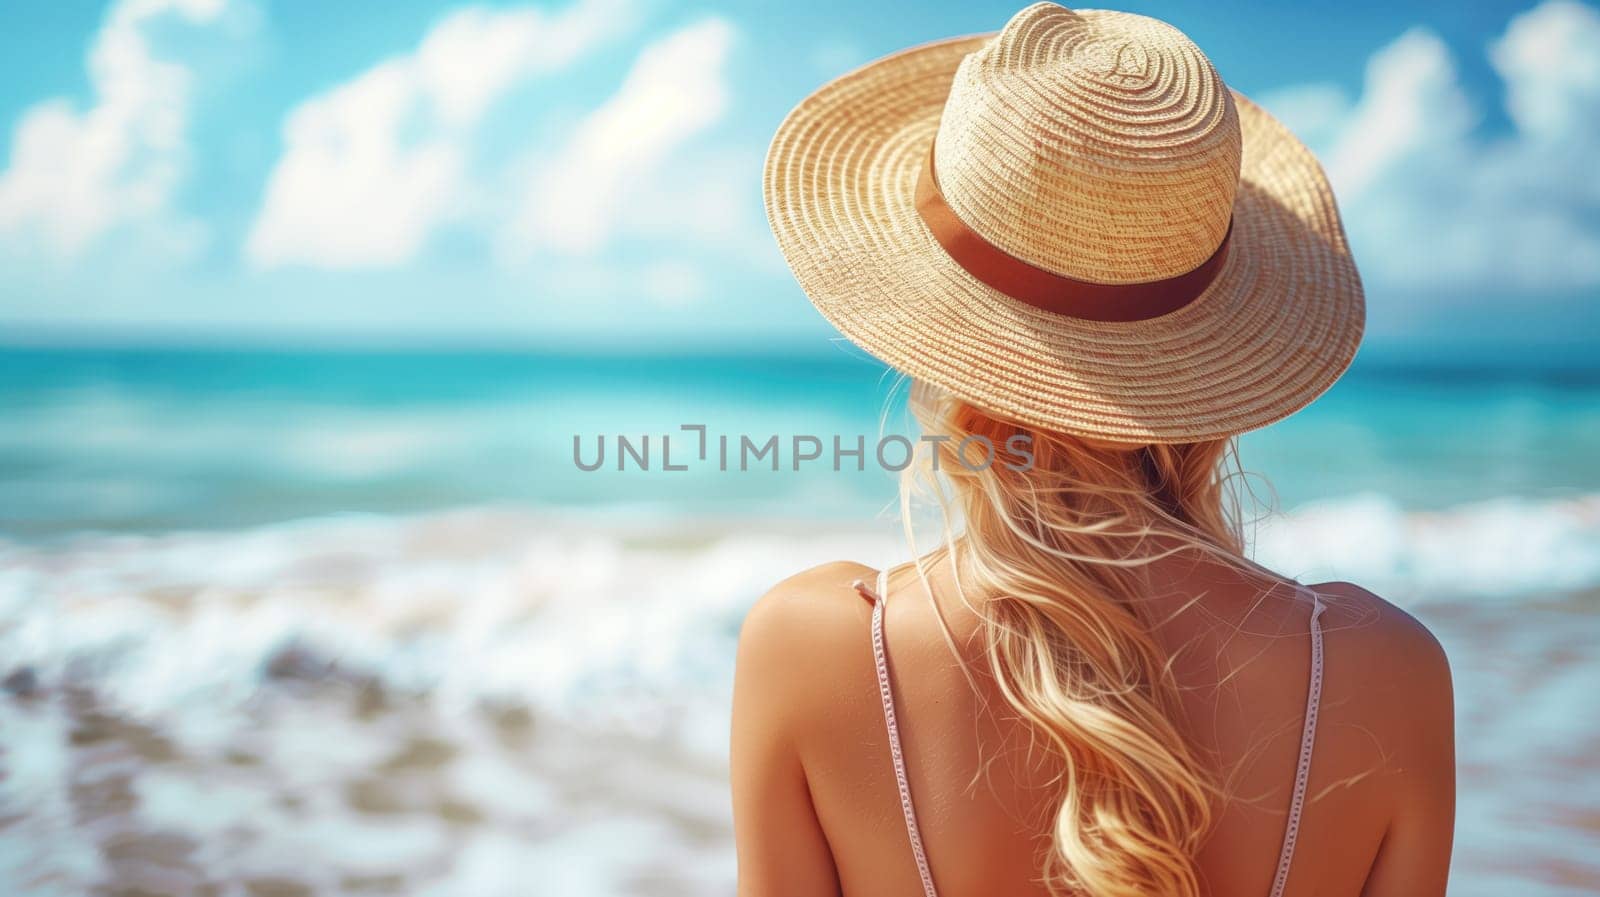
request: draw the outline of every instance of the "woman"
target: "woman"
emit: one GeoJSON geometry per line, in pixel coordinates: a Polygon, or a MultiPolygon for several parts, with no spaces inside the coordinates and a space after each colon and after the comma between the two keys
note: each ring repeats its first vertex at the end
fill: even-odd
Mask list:
{"type": "Polygon", "coordinates": [[[912,405],[934,448],[919,469],[939,476],[960,523],[941,550],[883,573],[849,562],[824,565],[780,583],[752,611],[742,632],[735,691],[732,767],[742,896],[781,895],[1436,895],[1444,893],[1451,843],[1454,783],[1451,686],[1445,657],[1429,632],[1401,611],[1352,583],[1303,586],[1246,561],[1224,465],[1235,435],[1288,416],[1328,388],[1351,362],[1362,332],[1365,302],[1326,180],[1308,150],[1260,108],[1228,90],[1201,52],[1173,27],[1144,17],[1039,4],[1021,11],[999,34],[932,43],[885,58],[820,89],[782,124],[767,160],[767,208],[782,249],[812,301],[843,333],[913,379],[912,405]],[[1022,456],[985,461],[1006,445],[1024,445],[1022,456]]]}

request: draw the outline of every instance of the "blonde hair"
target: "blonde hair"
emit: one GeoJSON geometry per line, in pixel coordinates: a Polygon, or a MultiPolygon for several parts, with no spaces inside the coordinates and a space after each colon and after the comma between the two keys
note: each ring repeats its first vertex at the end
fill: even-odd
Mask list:
{"type": "Polygon", "coordinates": [[[1000,420],[926,383],[914,382],[910,402],[926,436],[941,437],[926,461],[907,469],[901,490],[910,538],[910,493],[934,485],[944,508],[949,559],[958,557],[949,523],[952,501],[965,527],[959,541],[958,589],[985,598],[968,604],[978,616],[990,673],[1005,701],[1061,762],[1061,793],[1041,874],[1051,893],[1084,893],[1098,897],[1197,897],[1202,892],[1194,859],[1210,824],[1216,791],[1206,765],[1181,734],[1178,688],[1168,655],[1152,636],[1144,577],[1148,563],[1188,549],[1237,561],[1243,552],[1237,502],[1222,468],[1232,449],[1231,439],[1173,445],[1113,446],[1000,420]],[[1025,436],[1031,464],[1007,450],[1025,436]],[[993,449],[993,463],[983,465],[985,440],[993,449]]]}

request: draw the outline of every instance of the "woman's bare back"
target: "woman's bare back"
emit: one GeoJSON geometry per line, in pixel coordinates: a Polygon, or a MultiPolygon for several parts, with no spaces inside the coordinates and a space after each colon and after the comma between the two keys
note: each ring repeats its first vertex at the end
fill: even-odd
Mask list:
{"type": "MultiPolygon", "coordinates": [[[[850,583],[878,575],[862,565],[838,562],[806,571],[776,586],[751,613],[742,636],[735,699],[733,774],[742,895],[920,895],[922,890],[901,811],[869,637],[871,608],[850,583]]],[[[1314,759],[1287,895],[1442,895],[1448,866],[1454,783],[1452,715],[1448,665],[1432,636],[1411,617],[1354,585],[1333,583],[1313,587],[1323,599],[1326,664],[1314,759]]],[[[933,597],[911,565],[891,573],[885,625],[908,778],[934,878],[941,895],[1045,895],[1039,879],[1059,788],[1060,766],[1017,719],[987,677],[976,617],[958,598],[946,563],[928,570],[933,597]]],[[[1185,705],[1184,734],[1213,764],[1227,795],[1198,863],[1211,895],[1267,895],[1272,887],[1298,758],[1310,668],[1309,603],[1291,583],[1228,569],[1220,564],[1172,559],[1154,564],[1147,619],[1167,621],[1154,634],[1171,655],[1185,705]]]]}

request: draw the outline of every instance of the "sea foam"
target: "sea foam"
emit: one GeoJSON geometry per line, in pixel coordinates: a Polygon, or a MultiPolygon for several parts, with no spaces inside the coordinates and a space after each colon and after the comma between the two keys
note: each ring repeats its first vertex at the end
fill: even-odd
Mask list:
{"type": "MultiPolygon", "coordinates": [[[[819,525],[619,527],[507,509],[474,509],[404,518],[339,517],[232,532],[78,536],[49,543],[0,542],[0,747],[8,774],[0,779],[0,806],[21,814],[0,850],[0,892],[76,894],[113,880],[171,892],[201,881],[289,882],[321,895],[392,878],[408,893],[512,894],[530,878],[566,883],[566,893],[637,893],[641,875],[656,875],[686,893],[731,893],[724,770],[733,656],[741,619],[753,600],[778,580],[804,567],[843,557],[883,566],[908,557],[894,523],[843,529],[819,525]],[[528,714],[539,737],[516,735],[518,714],[528,714]],[[150,854],[128,866],[129,838],[150,854]]],[[[1352,579],[1404,605],[1482,608],[1511,620],[1522,603],[1600,587],[1600,495],[1549,501],[1507,500],[1418,513],[1369,495],[1308,506],[1261,524],[1253,539],[1262,562],[1303,580],[1352,579]]],[[[1492,786],[1463,800],[1463,848],[1486,849],[1530,798],[1552,807],[1596,798],[1574,779],[1505,775],[1530,748],[1494,720],[1536,727],[1551,770],[1597,746],[1592,724],[1537,708],[1570,705],[1595,678],[1588,664],[1529,683],[1517,708],[1506,708],[1492,650],[1474,647],[1462,668],[1463,768],[1492,786]]],[[[1553,640],[1595,630],[1593,616],[1577,616],[1570,632],[1529,631],[1500,648],[1533,658],[1571,654],[1553,640]]],[[[1519,848],[1566,861],[1581,854],[1555,819],[1519,848]]]]}
{"type": "MultiPolygon", "coordinates": [[[[50,546],[0,542],[0,657],[38,681],[59,681],[87,674],[120,706],[143,713],[205,701],[247,701],[263,675],[334,667],[403,691],[424,691],[455,701],[515,700],[580,718],[591,711],[596,688],[630,697],[606,712],[651,731],[682,715],[672,696],[724,681],[739,623],[750,603],[770,585],[803,567],[843,557],[886,566],[908,556],[896,526],[889,524],[819,535],[749,526],[669,540],[617,528],[572,526],[538,515],[501,510],[470,510],[407,518],[344,517],[222,533],[80,537],[50,546]]],[[[1375,495],[1312,505],[1266,521],[1254,530],[1255,555],[1266,565],[1303,581],[1352,580],[1404,605],[1445,600],[1515,601],[1600,587],[1600,496],[1550,501],[1504,500],[1433,512],[1408,512],[1375,495]]]]}

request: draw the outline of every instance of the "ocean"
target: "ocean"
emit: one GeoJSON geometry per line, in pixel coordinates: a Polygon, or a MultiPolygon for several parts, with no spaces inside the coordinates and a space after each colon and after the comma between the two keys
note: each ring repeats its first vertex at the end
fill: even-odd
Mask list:
{"type": "MultiPolygon", "coordinates": [[[[9,894],[160,893],[499,895],[732,894],[725,737],[734,642],[744,609],[770,584],[803,566],[844,557],[882,565],[906,559],[895,516],[895,475],[872,462],[885,434],[913,434],[895,380],[876,363],[844,348],[819,357],[587,355],[576,353],[11,348],[0,350],[0,892],[9,894]],[[739,464],[742,439],[776,442],[776,459],[739,464]]],[[[1353,579],[1409,609],[1435,629],[1451,656],[1457,682],[1460,806],[1452,895],[1600,894],[1600,657],[1600,372],[1362,362],[1315,406],[1241,442],[1248,484],[1264,508],[1251,533],[1257,559],[1302,580],[1353,579]]]]}

